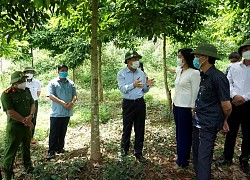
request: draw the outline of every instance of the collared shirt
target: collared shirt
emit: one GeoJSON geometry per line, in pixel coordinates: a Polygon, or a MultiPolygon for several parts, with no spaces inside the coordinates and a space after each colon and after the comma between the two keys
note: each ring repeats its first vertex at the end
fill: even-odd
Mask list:
{"type": "Polygon", "coordinates": [[[196,101],[196,105],[195,110],[196,108],[195,118],[193,118],[193,125],[199,128],[217,128],[218,130],[222,128],[223,127],[224,119],[224,114],[221,105],[221,101],[229,101],[230,99],[230,94],[229,83],[226,77],[222,72],[215,68],[215,66],[210,67],[205,73],[201,72],[201,78],[200,87],[196,101]]]}
{"type": "Polygon", "coordinates": [[[149,87],[146,86],[146,76],[144,72],[137,68],[138,69],[134,72],[133,72],[127,67],[125,67],[125,68],[119,71],[117,75],[117,79],[119,88],[122,93],[122,97],[125,99],[127,99],[132,100],[140,98],[144,96],[144,93],[148,92],[149,88],[149,87]],[[138,78],[140,78],[141,82],[142,83],[144,87],[142,88],[134,87],[133,85],[134,81],[138,78]]]}
{"type": "MultiPolygon", "coordinates": [[[[3,92],[1,96],[1,100],[3,108],[3,111],[12,110],[16,111],[18,113],[22,116],[25,117],[29,115],[30,113],[31,107],[33,103],[34,105],[34,101],[30,92],[28,88],[27,88],[24,90],[17,90],[13,88],[13,86],[10,88],[9,88],[3,92]]],[[[7,117],[7,122],[10,123],[17,123],[22,124],[22,123],[13,119],[8,116],[7,117]]]]}
{"type": "Polygon", "coordinates": [[[200,72],[197,70],[190,68],[189,68],[181,73],[181,71],[177,72],[177,75],[175,81],[175,95],[173,101],[174,105],[180,107],[185,107],[194,108],[195,106],[195,100],[196,100],[199,88],[200,80],[200,72]]]}
{"type": "Polygon", "coordinates": [[[249,101],[250,99],[250,66],[246,66],[243,61],[241,62],[235,63],[232,65],[228,74],[227,77],[229,81],[230,87],[230,96],[232,99],[235,95],[239,95],[241,96],[246,100],[244,101],[249,101]]]}
{"type": "Polygon", "coordinates": [[[26,87],[27,87],[29,88],[31,93],[34,100],[38,100],[38,97],[37,92],[40,91],[41,91],[42,86],[40,81],[34,78],[31,79],[33,80],[29,82],[28,80],[26,83],[26,87]]]}
{"type": "MultiPolygon", "coordinates": [[[[57,78],[54,79],[50,81],[47,87],[47,96],[53,95],[58,98],[66,102],[71,102],[74,96],[76,96],[76,90],[74,82],[66,78],[66,80],[65,81],[61,81],[58,76],[57,78]]],[[[72,107],[71,109],[68,109],[64,107],[64,106],[53,101],[51,101],[51,105],[52,109],[51,108],[51,113],[50,117],[68,117],[73,115],[72,107]]]]}

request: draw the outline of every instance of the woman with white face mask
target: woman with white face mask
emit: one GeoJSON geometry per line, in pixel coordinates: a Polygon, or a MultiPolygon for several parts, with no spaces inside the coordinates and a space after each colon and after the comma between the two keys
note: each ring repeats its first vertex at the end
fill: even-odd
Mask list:
{"type": "Polygon", "coordinates": [[[178,50],[177,64],[182,68],[176,72],[175,87],[175,92],[173,102],[173,107],[174,117],[176,128],[176,132],[177,154],[177,158],[176,162],[179,167],[184,168],[189,165],[190,154],[191,150],[192,138],[192,111],[195,107],[195,101],[198,93],[200,80],[200,72],[194,68],[193,63],[194,56],[192,53],[191,55],[192,49],[188,48],[178,50]]]}
{"type": "MultiPolygon", "coordinates": [[[[23,71],[27,77],[26,81],[26,87],[28,87],[30,91],[35,102],[36,110],[33,117],[32,122],[34,124],[34,128],[36,125],[36,122],[38,110],[38,100],[41,93],[42,85],[40,81],[35,78],[34,79],[35,69],[32,67],[25,67],[24,71],[23,71]]],[[[34,137],[35,128],[32,131],[32,136],[31,143],[36,143],[36,139],[34,137]]]]}

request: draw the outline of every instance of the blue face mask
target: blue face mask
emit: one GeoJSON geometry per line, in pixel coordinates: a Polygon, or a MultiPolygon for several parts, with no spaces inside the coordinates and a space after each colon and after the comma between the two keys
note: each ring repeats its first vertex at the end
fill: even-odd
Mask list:
{"type": "Polygon", "coordinates": [[[66,78],[68,76],[68,72],[59,72],[59,77],[62,78],[66,78]]]}
{"type": "Polygon", "coordinates": [[[199,62],[199,58],[195,57],[193,60],[193,64],[195,68],[200,69],[201,64],[199,62]]]}

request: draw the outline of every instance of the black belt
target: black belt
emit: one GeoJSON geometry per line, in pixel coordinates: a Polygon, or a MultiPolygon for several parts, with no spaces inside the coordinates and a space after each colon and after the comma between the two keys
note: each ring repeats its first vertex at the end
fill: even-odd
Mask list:
{"type": "Polygon", "coordinates": [[[144,100],[144,98],[142,96],[141,98],[135,99],[122,99],[125,101],[131,102],[135,102],[144,100]]]}

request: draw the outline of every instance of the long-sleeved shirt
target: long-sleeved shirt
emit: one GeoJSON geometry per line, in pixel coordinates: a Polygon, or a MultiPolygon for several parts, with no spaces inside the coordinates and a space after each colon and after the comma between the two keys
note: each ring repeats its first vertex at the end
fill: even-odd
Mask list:
{"type": "Polygon", "coordinates": [[[199,89],[200,79],[200,72],[197,70],[190,68],[182,72],[178,70],[177,75],[175,81],[175,95],[173,101],[174,105],[180,107],[187,107],[194,108],[195,106],[195,100],[196,100],[199,89]]]}
{"type": "Polygon", "coordinates": [[[149,88],[146,84],[146,76],[144,72],[137,68],[138,69],[134,72],[133,72],[127,67],[125,67],[125,68],[119,71],[117,75],[117,79],[119,88],[122,93],[122,98],[132,100],[140,98],[144,96],[144,93],[148,92],[149,88]],[[144,87],[142,88],[134,87],[133,84],[137,78],[140,78],[141,82],[142,83],[144,87]]]}
{"type": "Polygon", "coordinates": [[[250,66],[246,66],[244,63],[244,61],[241,62],[235,63],[231,66],[231,67],[228,73],[227,77],[229,81],[230,87],[230,96],[232,99],[235,95],[239,95],[241,96],[246,100],[244,101],[249,101],[250,99],[250,80],[249,82],[250,76],[250,66]]]}
{"type": "Polygon", "coordinates": [[[26,84],[27,87],[29,88],[33,98],[35,101],[38,100],[38,96],[37,93],[38,91],[42,92],[41,91],[42,86],[40,81],[34,78],[33,78],[31,82],[27,81],[26,84]]]}

